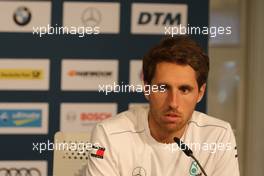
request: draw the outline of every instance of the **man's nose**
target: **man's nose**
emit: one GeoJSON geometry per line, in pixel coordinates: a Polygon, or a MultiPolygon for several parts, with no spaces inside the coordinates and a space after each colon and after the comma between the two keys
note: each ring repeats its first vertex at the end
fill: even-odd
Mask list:
{"type": "Polygon", "coordinates": [[[179,106],[179,100],[180,96],[179,98],[179,92],[174,90],[172,90],[169,95],[168,102],[169,100],[169,106],[173,109],[177,109],[179,106]]]}

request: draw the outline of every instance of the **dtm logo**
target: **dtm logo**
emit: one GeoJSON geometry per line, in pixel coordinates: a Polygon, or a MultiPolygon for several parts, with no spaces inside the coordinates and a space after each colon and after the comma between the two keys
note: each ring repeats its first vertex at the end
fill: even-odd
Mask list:
{"type": "Polygon", "coordinates": [[[139,16],[138,23],[140,25],[146,25],[150,23],[154,24],[155,25],[165,25],[163,26],[169,25],[169,26],[173,25],[177,25],[181,24],[181,14],[179,13],[170,13],[156,12],[152,13],[146,12],[141,12],[139,16]]]}
{"type": "Polygon", "coordinates": [[[188,9],[186,4],[176,4],[150,3],[133,3],[132,6],[132,18],[131,33],[136,34],[164,34],[164,27],[169,26],[177,26],[181,25],[185,26],[187,23],[187,18],[188,14],[187,11],[188,9]]]}
{"type": "Polygon", "coordinates": [[[41,126],[42,110],[38,109],[0,109],[0,127],[39,127],[41,126]]]}

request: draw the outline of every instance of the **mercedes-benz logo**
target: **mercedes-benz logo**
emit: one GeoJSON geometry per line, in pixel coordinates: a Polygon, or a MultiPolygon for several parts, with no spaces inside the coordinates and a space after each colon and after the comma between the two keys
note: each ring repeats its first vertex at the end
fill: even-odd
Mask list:
{"type": "Polygon", "coordinates": [[[99,25],[101,21],[101,14],[99,10],[95,8],[88,8],[83,11],[81,19],[83,23],[85,26],[94,27],[99,25]]]}
{"type": "Polygon", "coordinates": [[[136,167],[136,169],[135,167],[132,173],[132,176],[146,176],[146,172],[144,168],[140,167],[136,167]]]}
{"type": "Polygon", "coordinates": [[[13,15],[13,18],[16,24],[22,26],[23,26],[27,25],[30,21],[32,16],[31,13],[27,7],[18,7],[15,11],[13,15]]]}

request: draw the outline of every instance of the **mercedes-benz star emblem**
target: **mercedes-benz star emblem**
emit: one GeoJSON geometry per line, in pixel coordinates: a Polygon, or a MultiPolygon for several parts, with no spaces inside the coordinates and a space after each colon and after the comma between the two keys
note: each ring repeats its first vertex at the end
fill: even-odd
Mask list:
{"type": "Polygon", "coordinates": [[[27,25],[30,21],[32,16],[31,13],[27,7],[18,7],[15,11],[13,17],[14,20],[17,25],[23,26],[27,25]]]}
{"type": "Polygon", "coordinates": [[[101,14],[99,10],[95,8],[88,8],[83,11],[81,19],[83,23],[85,26],[94,27],[99,25],[101,21],[101,14]]]}
{"type": "Polygon", "coordinates": [[[146,176],[146,172],[144,168],[140,167],[136,167],[136,169],[135,167],[132,173],[132,176],[146,176]]]}

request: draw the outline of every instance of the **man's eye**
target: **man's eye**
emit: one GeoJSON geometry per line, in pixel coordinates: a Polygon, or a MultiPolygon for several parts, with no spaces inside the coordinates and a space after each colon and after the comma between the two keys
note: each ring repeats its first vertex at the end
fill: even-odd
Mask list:
{"type": "Polygon", "coordinates": [[[190,91],[190,89],[188,88],[181,88],[180,91],[184,94],[188,94],[190,91]]]}

